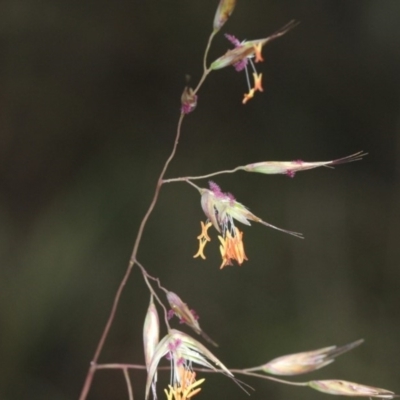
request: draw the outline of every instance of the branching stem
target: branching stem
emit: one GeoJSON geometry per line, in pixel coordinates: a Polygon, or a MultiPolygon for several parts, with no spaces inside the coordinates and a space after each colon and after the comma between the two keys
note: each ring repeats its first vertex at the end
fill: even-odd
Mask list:
{"type": "Polygon", "coordinates": [[[235,168],[230,170],[225,170],[219,171],[204,175],[197,176],[177,177],[179,178],[164,179],[162,183],[183,182],[191,180],[195,180],[206,179],[219,175],[226,174],[234,173],[238,171],[243,170],[243,166],[239,166],[235,168]]]}
{"type": "MultiPolygon", "coordinates": [[[[168,168],[176,153],[181,133],[182,124],[185,114],[182,112],[179,117],[174,144],[172,150],[163,167],[159,176],[151,203],[140,224],[128,266],[115,295],[110,313],[97,346],[91,363],[80,395],[79,400],[86,400],[88,394],[93,380],[94,375],[98,367],[97,363],[114,320],[121,296],[124,288],[129,278],[134,265],[138,263],[136,258],[146,224],[155,207],[158,199],[164,176],[168,168]]],[[[163,308],[166,324],[169,329],[166,309],[155,293],[148,279],[152,279],[158,281],[158,287],[165,291],[157,279],[150,276],[141,264],[140,268],[144,279],[151,292],[163,308]]],[[[212,71],[205,67],[203,74],[194,92],[196,94],[204,82],[207,76],[212,71]]],[[[208,51],[215,33],[213,32],[210,36],[205,53],[204,60],[206,60],[208,51]]]]}
{"type": "MultiPolygon", "coordinates": [[[[135,262],[137,264],[141,271],[144,279],[150,291],[156,299],[159,304],[162,308],[164,312],[164,320],[168,329],[169,332],[170,328],[170,327],[168,319],[168,312],[164,304],[160,299],[157,294],[154,290],[150,283],[148,279],[153,279],[157,281],[159,283],[159,282],[158,278],[154,278],[150,276],[142,265],[136,259],[135,262]]],[[[168,291],[159,284],[160,289],[161,287],[165,292],[169,292],[168,291]]]]}
{"type": "Polygon", "coordinates": [[[178,123],[176,135],[172,151],[164,165],[160,174],[151,203],[140,224],[128,266],[124,276],[117,290],[109,316],[98,344],[85,381],[79,400],[85,400],[89,391],[96,369],[97,363],[115,316],[121,295],[130,275],[135,262],[142,236],[147,222],[157,202],[162,184],[162,180],[169,165],[175,155],[179,141],[182,123],[185,115],[181,113],[178,123]]]}

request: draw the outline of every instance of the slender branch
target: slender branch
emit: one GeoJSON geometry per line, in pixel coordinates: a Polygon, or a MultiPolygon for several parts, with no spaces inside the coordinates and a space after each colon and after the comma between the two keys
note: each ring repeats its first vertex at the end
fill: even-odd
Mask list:
{"type": "MultiPolygon", "coordinates": [[[[146,366],[144,365],[134,364],[114,363],[108,363],[104,364],[97,364],[96,367],[97,370],[104,369],[131,369],[142,370],[146,370],[146,366]]],[[[159,367],[158,370],[165,369],[170,369],[170,367],[159,367]]]]}
{"type": "Polygon", "coordinates": [[[143,275],[144,273],[147,277],[148,278],[156,282],[159,289],[163,291],[167,294],[169,292],[166,288],[161,285],[160,279],[149,274],[145,268],[140,264],[138,260],[135,260],[135,263],[141,268],[143,275]]]}
{"type": "MultiPolygon", "coordinates": [[[[168,329],[169,332],[170,328],[170,327],[168,319],[168,312],[164,304],[160,299],[148,280],[149,276],[142,264],[140,264],[136,259],[135,262],[137,264],[141,271],[144,279],[150,291],[156,299],[161,307],[163,308],[164,314],[164,320],[168,329]]],[[[165,292],[169,292],[166,289],[162,288],[165,292]]],[[[156,280],[159,282],[158,278],[154,280],[156,280]]]]}
{"type": "Polygon", "coordinates": [[[174,157],[176,152],[180,137],[181,133],[181,128],[183,120],[185,115],[181,113],[178,123],[177,132],[174,144],[172,151],[165,164],[158,179],[157,184],[153,198],[148,210],[145,215],[140,225],[136,240],[133,249],[132,254],[130,258],[130,264],[134,265],[134,261],[136,258],[141,239],[143,234],[144,228],[153,210],[158,199],[162,183],[162,180],[170,163],[174,157]]]}
{"type": "Polygon", "coordinates": [[[152,200],[147,211],[142,220],[137,234],[133,249],[127,269],[123,278],[117,290],[108,319],[98,344],[85,381],[79,400],[85,400],[89,391],[93,379],[94,373],[96,369],[96,365],[113,322],[118,306],[121,295],[134,265],[145,226],[157,202],[162,184],[162,180],[169,165],[175,155],[181,133],[182,122],[185,114],[181,113],[178,123],[176,136],[172,150],[160,173],[152,200]]]}
{"type": "Polygon", "coordinates": [[[219,30],[214,30],[211,34],[208,40],[204,56],[203,61],[203,67],[205,73],[207,70],[207,58],[208,54],[212,41],[214,37],[218,31],[219,30]]]}
{"type": "Polygon", "coordinates": [[[193,93],[194,96],[197,93],[204,82],[206,78],[211,71],[210,69],[206,69],[203,73],[203,74],[198,84],[194,90],[193,93]]]}
{"type": "Polygon", "coordinates": [[[234,173],[238,171],[243,170],[243,166],[240,166],[230,170],[225,170],[219,171],[204,175],[196,176],[179,177],[179,178],[164,179],[162,183],[182,182],[190,180],[195,180],[206,179],[215,176],[225,174],[234,173]]]}
{"type": "MultiPolygon", "coordinates": [[[[115,317],[116,313],[123,290],[129,278],[134,265],[137,262],[136,257],[146,224],[157,202],[162,184],[164,176],[168,168],[176,153],[181,133],[182,124],[185,114],[181,113],[178,121],[176,135],[173,147],[171,152],[163,167],[158,179],[153,197],[148,209],[143,218],[139,227],[128,266],[115,295],[110,313],[97,346],[91,363],[80,395],[79,400],[86,400],[89,391],[93,380],[94,374],[97,368],[97,363],[105,343],[107,337],[115,317]]],[[[201,78],[193,94],[197,93],[204,82],[207,76],[212,71],[209,69],[205,69],[201,78]]],[[[148,286],[147,273],[143,274],[144,268],[140,268],[148,286]]],[[[210,35],[209,44],[206,49],[206,55],[213,36],[214,35],[210,35]]],[[[169,327],[168,322],[167,323],[167,327],[169,327]]]]}
{"type": "MultiPolygon", "coordinates": [[[[249,376],[272,381],[289,385],[296,386],[307,387],[309,382],[295,382],[282,379],[267,375],[251,372],[250,369],[229,369],[230,372],[241,375],[249,376]]],[[[146,367],[144,365],[132,364],[125,364],[114,363],[110,364],[101,364],[97,365],[96,369],[133,369],[146,370],[146,367]]],[[[193,370],[200,372],[211,373],[220,373],[220,371],[206,368],[193,367],[193,370]]],[[[172,368],[168,366],[158,367],[158,370],[169,370],[172,368]]]]}
{"type": "Polygon", "coordinates": [[[214,30],[211,34],[208,40],[205,51],[203,59],[203,74],[198,84],[194,90],[192,95],[196,95],[200,88],[204,82],[207,76],[211,71],[211,69],[208,69],[206,63],[207,65],[207,58],[210,47],[213,39],[215,35],[218,31],[214,30]]]}
{"type": "Polygon", "coordinates": [[[263,365],[260,366],[248,368],[244,369],[248,372],[251,372],[258,371],[262,370],[263,366],[263,365]]]}
{"type": "Polygon", "coordinates": [[[200,192],[201,192],[201,188],[200,187],[196,185],[192,182],[190,180],[186,180],[187,183],[195,188],[200,192]]]}
{"type": "Polygon", "coordinates": [[[131,382],[130,380],[128,368],[123,368],[123,371],[127,386],[129,398],[129,400],[134,400],[133,392],[131,382]]]}
{"type": "MultiPolygon", "coordinates": [[[[245,369],[241,370],[242,369],[230,369],[231,373],[241,374],[246,376],[250,376],[255,377],[266,380],[268,380],[276,382],[294,386],[300,386],[304,387],[308,386],[308,382],[295,382],[281,379],[266,375],[250,372],[245,369]]],[[[203,369],[202,370],[202,372],[206,372],[203,369]]]]}

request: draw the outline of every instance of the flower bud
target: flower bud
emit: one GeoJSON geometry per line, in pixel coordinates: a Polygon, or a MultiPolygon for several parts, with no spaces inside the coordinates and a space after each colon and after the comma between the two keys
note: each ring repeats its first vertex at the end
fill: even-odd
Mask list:
{"type": "Polygon", "coordinates": [[[218,31],[226,22],[227,21],[234,10],[236,4],[236,0],[220,0],[220,2],[215,15],[213,25],[214,31],[218,31]]]}
{"type": "Polygon", "coordinates": [[[179,297],[179,296],[172,292],[168,292],[166,295],[172,310],[177,317],[180,318],[181,322],[186,324],[192,328],[195,332],[199,334],[201,333],[201,329],[197,320],[199,318],[194,311],[189,309],[186,303],[183,302],[179,297]]]}
{"type": "Polygon", "coordinates": [[[312,169],[320,167],[331,167],[333,166],[360,160],[367,154],[362,152],[358,152],[356,153],[339,159],[327,161],[315,162],[305,162],[301,160],[292,161],[284,162],[270,161],[254,163],[245,166],[241,168],[248,172],[253,172],[267,174],[285,174],[290,177],[294,177],[295,173],[301,171],[312,169]]]}
{"type": "Polygon", "coordinates": [[[314,389],[328,394],[337,395],[356,397],[365,397],[376,398],[391,399],[397,396],[392,392],[385,389],[378,388],[350,382],[341,380],[317,380],[315,381],[310,381],[309,386],[314,389]]]}
{"type": "Polygon", "coordinates": [[[187,114],[191,112],[196,108],[197,104],[197,100],[198,96],[194,94],[194,93],[193,89],[189,87],[185,87],[185,88],[181,96],[181,113],[186,114],[187,114]]]}
{"type": "Polygon", "coordinates": [[[357,341],[340,347],[332,346],[312,351],[286,355],[275,359],[260,367],[264,372],[276,375],[296,375],[310,372],[321,368],[333,362],[334,358],[356,347],[364,341],[362,339],[357,341]]]}
{"type": "Polygon", "coordinates": [[[211,339],[201,328],[198,322],[199,317],[193,309],[189,309],[186,303],[183,302],[179,297],[179,296],[172,292],[168,292],[166,295],[169,303],[171,307],[173,313],[179,318],[181,323],[184,323],[194,330],[198,334],[202,336],[207,341],[217,347],[219,345],[211,339]]]}
{"type": "Polygon", "coordinates": [[[150,303],[146,314],[143,331],[143,340],[145,360],[146,367],[148,371],[148,369],[156,347],[159,341],[159,320],[157,310],[153,301],[153,296],[151,296],[150,303]]]}

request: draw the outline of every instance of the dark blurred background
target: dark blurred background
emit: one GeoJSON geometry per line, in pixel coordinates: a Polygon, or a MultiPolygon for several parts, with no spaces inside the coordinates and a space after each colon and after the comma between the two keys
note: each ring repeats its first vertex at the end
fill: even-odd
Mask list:
{"type": "MultiPolygon", "coordinates": [[[[216,231],[207,249],[207,261],[194,259],[202,214],[198,193],[184,183],[165,185],[155,211],[146,228],[138,257],[147,269],[199,313],[203,329],[221,345],[214,353],[229,367],[246,367],[261,364],[277,356],[365,338],[365,344],[326,368],[302,380],[338,378],[399,391],[400,267],[400,2],[396,0],[239,0],[235,12],[222,30],[248,40],[267,36],[294,18],[302,23],[294,30],[265,48],[259,70],[264,75],[264,91],[243,107],[240,100],[247,89],[244,74],[229,68],[212,73],[200,93],[198,109],[185,120],[179,150],[167,177],[202,174],[262,160],[331,160],[363,150],[370,154],[361,162],[297,174],[295,178],[240,173],[218,177],[217,182],[264,220],[284,228],[304,232],[304,241],[258,225],[243,227],[248,263],[219,271],[220,259],[216,231]]],[[[113,297],[126,268],[138,226],[152,196],[156,179],[173,143],[186,73],[195,85],[201,74],[202,58],[218,0],[128,1],[2,0],[0,10],[0,400],[77,399],[91,359],[110,310],[113,297]]],[[[149,297],[139,273],[135,270],[123,295],[120,307],[100,361],[143,363],[141,332],[149,297]]],[[[245,378],[256,390],[253,399],[324,399],[323,393],[245,378]]],[[[128,399],[121,371],[101,371],[96,374],[89,399],[128,399]]],[[[208,375],[202,399],[242,399],[248,397],[227,378],[208,375]]],[[[217,36],[210,53],[210,61],[224,53],[230,45],[221,34],[217,36]]],[[[135,370],[132,375],[136,398],[143,398],[145,373],[135,370]]],[[[169,380],[165,372],[159,388],[169,380]]]]}

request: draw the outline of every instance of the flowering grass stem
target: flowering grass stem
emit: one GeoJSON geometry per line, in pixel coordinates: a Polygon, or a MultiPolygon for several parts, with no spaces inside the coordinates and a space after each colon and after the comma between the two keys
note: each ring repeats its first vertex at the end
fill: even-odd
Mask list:
{"type": "Polygon", "coordinates": [[[221,269],[236,262],[240,266],[247,258],[244,250],[243,233],[235,226],[236,222],[249,226],[252,221],[303,239],[301,233],[286,230],[270,224],[251,212],[246,206],[238,202],[231,193],[222,191],[215,182],[209,182],[209,189],[197,186],[193,181],[241,171],[268,174],[284,174],[292,178],[297,172],[322,167],[330,167],[362,159],[367,153],[360,152],[334,160],[318,162],[292,161],[264,161],[204,175],[163,179],[176,154],[181,134],[184,117],[196,108],[198,98],[197,94],[211,71],[233,66],[237,71],[246,70],[246,76],[249,86],[249,93],[245,94],[243,104],[253,97],[255,91],[264,92],[261,82],[262,73],[258,74],[252,62],[264,61],[260,51],[264,45],[281,36],[298,24],[294,20],[265,39],[240,42],[232,35],[225,35],[236,48],[227,51],[207,68],[207,59],[213,39],[230,16],[237,0],[220,0],[214,21],[214,29],[208,39],[203,58],[203,72],[194,91],[190,86],[185,87],[181,97],[181,110],[171,151],[160,171],[151,201],[140,223],[128,265],[116,291],[110,311],[85,378],[79,400],[86,400],[97,369],[121,369],[126,382],[129,400],[135,400],[129,370],[134,369],[147,371],[145,398],[148,399],[152,390],[153,398],[157,398],[156,389],[158,370],[171,370],[172,380],[168,390],[164,390],[169,400],[176,399],[186,400],[200,392],[204,378],[197,380],[194,371],[209,373],[220,373],[230,378],[249,395],[244,386],[251,388],[236,378],[234,374],[242,375],[294,386],[308,387],[328,394],[389,399],[397,397],[392,391],[335,379],[298,382],[279,378],[270,375],[286,376],[307,373],[323,367],[333,362],[335,357],[361,344],[361,340],[339,347],[331,346],[320,349],[278,357],[261,366],[241,369],[229,369],[199,341],[185,333],[170,327],[169,318],[174,314],[195,332],[211,343],[218,347],[202,330],[198,321],[198,315],[176,294],[166,289],[157,277],[151,276],[137,258],[139,249],[146,225],[155,208],[163,183],[186,182],[199,192],[201,206],[207,219],[205,223],[201,221],[201,232],[198,237],[199,249],[194,257],[205,259],[204,248],[211,238],[206,231],[213,226],[218,233],[222,260],[221,269]],[[136,264],[150,293],[150,302],[143,327],[143,340],[146,365],[114,363],[98,363],[100,357],[114,321],[122,294],[136,264]],[[159,318],[154,298],[163,311],[167,334],[159,341],[159,318]],[[164,292],[171,308],[169,312],[157,293],[158,289],[164,292]],[[246,67],[248,62],[253,69],[254,86],[250,88],[250,78],[246,67]],[[171,361],[170,366],[159,367],[160,361],[166,358],[171,361]],[[202,366],[193,368],[193,364],[202,366]]]}

